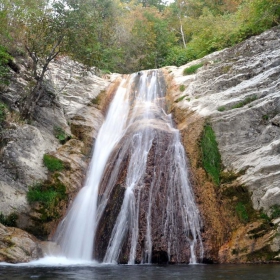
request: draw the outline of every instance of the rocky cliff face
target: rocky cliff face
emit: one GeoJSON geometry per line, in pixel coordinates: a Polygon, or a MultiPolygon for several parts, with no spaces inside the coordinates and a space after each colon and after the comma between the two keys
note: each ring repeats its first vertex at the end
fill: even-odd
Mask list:
{"type": "MultiPolygon", "coordinates": [[[[103,115],[98,105],[111,81],[95,76],[95,69],[87,69],[81,65],[66,58],[60,58],[49,65],[48,80],[46,86],[46,94],[39,102],[34,115],[34,119],[30,122],[20,119],[17,108],[18,100],[27,93],[33,82],[31,77],[28,59],[19,59],[15,61],[19,67],[19,73],[12,73],[12,79],[9,86],[2,89],[0,98],[12,109],[7,115],[5,127],[1,133],[0,190],[0,212],[6,217],[13,215],[17,218],[14,225],[27,230],[44,239],[53,232],[60,218],[64,214],[76,193],[82,186],[95,137],[103,121],[103,115]],[[29,187],[40,183],[42,190],[46,186],[63,188],[63,199],[59,198],[56,202],[55,207],[40,202],[28,203],[27,194],[29,187]],[[46,153],[54,158],[60,160],[64,166],[63,170],[49,171],[43,163],[43,157],[46,153]]],[[[26,257],[27,251],[21,250],[11,260],[8,253],[0,252],[0,260],[21,262],[28,261],[32,258],[36,258],[40,255],[31,253],[30,257],[26,257]]],[[[1,225],[6,239],[14,240],[21,232],[5,228],[1,225]]],[[[37,242],[26,233],[22,234],[31,242],[37,242]]],[[[4,245],[0,247],[8,250],[4,245]]]]}
{"type": "Polygon", "coordinates": [[[280,122],[280,29],[277,27],[258,36],[252,38],[233,47],[207,56],[199,60],[180,67],[166,67],[166,75],[169,82],[169,89],[170,107],[181,130],[184,143],[192,164],[194,176],[194,183],[206,229],[210,233],[205,237],[206,251],[206,257],[216,261],[224,262],[263,261],[274,260],[279,252],[278,222],[277,218],[280,213],[280,191],[279,187],[280,179],[280,122]],[[222,171],[229,178],[221,178],[221,183],[218,187],[214,185],[201,167],[200,157],[201,151],[199,144],[205,122],[210,123],[215,133],[222,160],[222,171]],[[183,75],[184,69],[194,66],[200,67],[195,74],[183,75]],[[243,195],[245,193],[252,205],[246,204],[243,195]]]}

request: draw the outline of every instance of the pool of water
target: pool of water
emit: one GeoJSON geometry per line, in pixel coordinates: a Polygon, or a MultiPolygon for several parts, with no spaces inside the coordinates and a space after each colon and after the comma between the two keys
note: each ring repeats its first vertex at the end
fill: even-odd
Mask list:
{"type": "Polygon", "coordinates": [[[166,266],[150,265],[102,265],[98,264],[78,265],[59,265],[55,266],[47,265],[20,265],[14,266],[1,264],[0,267],[0,279],[73,279],[112,279],[116,280],[137,279],[155,279],[159,280],[168,279],[215,280],[280,280],[280,264],[238,265],[170,265],[166,266]]]}

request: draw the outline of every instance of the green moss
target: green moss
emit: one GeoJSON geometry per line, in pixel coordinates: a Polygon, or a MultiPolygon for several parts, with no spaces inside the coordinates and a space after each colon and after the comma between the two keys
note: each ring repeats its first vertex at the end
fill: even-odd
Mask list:
{"type": "Polygon", "coordinates": [[[179,89],[182,93],[184,91],[186,87],[184,86],[186,85],[180,85],[179,89]]]}
{"type": "Polygon", "coordinates": [[[269,120],[269,116],[267,115],[263,115],[262,118],[263,121],[265,121],[269,120]]]}
{"type": "Polygon", "coordinates": [[[61,144],[63,144],[68,140],[71,138],[62,128],[58,126],[54,126],[53,130],[54,132],[55,137],[59,140],[61,144]]]}
{"type": "Polygon", "coordinates": [[[183,71],[183,75],[190,75],[196,73],[196,72],[199,68],[203,66],[203,63],[198,64],[194,65],[193,65],[189,67],[184,69],[183,71]]]}
{"type": "Polygon", "coordinates": [[[211,177],[213,180],[215,184],[219,185],[220,181],[221,161],[221,157],[218,148],[218,146],[214,132],[210,124],[206,124],[204,128],[203,134],[201,139],[202,161],[203,166],[206,171],[211,177]]]}
{"type": "Polygon", "coordinates": [[[221,112],[222,112],[226,110],[225,106],[221,106],[216,109],[221,112]]]}
{"type": "Polygon", "coordinates": [[[256,97],[258,96],[254,95],[250,97],[247,97],[242,101],[239,102],[230,108],[233,109],[240,108],[256,100],[258,98],[256,97]]]}
{"type": "Polygon", "coordinates": [[[27,199],[29,203],[30,203],[38,202],[48,206],[54,205],[56,200],[60,200],[65,198],[66,193],[66,189],[64,185],[63,184],[59,182],[51,183],[47,181],[48,182],[42,183],[37,183],[32,186],[30,186],[28,191],[27,194],[27,199]]]}
{"type": "Polygon", "coordinates": [[[226,186],[228,185],[223,185],[221,189],[220,188],[221,199],[225,201],[228,201],[228,207],[231,212],[239,218],[240,222],[245,224],[252,221],[257,220],[260,218],[259,212],[255,210],[254,210],[251,199],[250,195],[247,188],[245,186],[241,185],[234,185],[226,186]]]}
{"type": "Polygon", "coordinates": [[[188,95],[184,95],[174,101],[177,103],[181,101],[185,99],[184,98],[188,95]]]}
{"type": "Polygon", "coordinates": [[[0,211],[0,223],[1,223],[6,226],[11,227],[15,227],[17,226],[17,222],[18,216],[16,213],[12,213],[7,216],[4,216],[0,211]]]}
{"type": "Polygon", "coordinates": [[[246,207],[242,202],[238,202],[235,208],[236,212],[238,217],[241,222],[246,223],[249,221],[249,217],[246,207]]]}
{"type": "Polygon", "coordinates": [[[280,217],[280,205],[273,205],[271,208],[271,213],[270,218],[273,219],[280,217]]]}
{"type": "Polygon", "coordinates": [[[48,170],[52,172],[57,171],[62,171],[64,169],[64,165],[62,161],[50,155],[46,154],[43,156],[43,160],[44,164],[48,169],[48,170]]]}
{"type": "Polygon", "coordinates": [[[231,171],[227,172],[223,172],[225,171],[221,172],[220,173],[220,179],[221,183],[230,183],[232,182],[240,176],[240,173],[235,173],[231,171]]]}
{"type": "Polygon", "coordinates": [[[9,83],[9,69],[8,65],[9,61],[11,61],[12,58],[8,53],[6,49],[6,48],[1,45],[0,46],[0,86],[1,84],[8,85],[9,83]]]}

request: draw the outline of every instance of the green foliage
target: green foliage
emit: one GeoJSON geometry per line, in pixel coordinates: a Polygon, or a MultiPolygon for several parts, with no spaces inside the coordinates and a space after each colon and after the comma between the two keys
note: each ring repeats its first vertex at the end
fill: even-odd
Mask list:
{"type": "Polygon", "coordinates": [[[47,167],[49,171],[53,172],[56,171],[61,171],[65,168],[63,162],[60,160],[50,155],[46,154],[43,157],[43,161],[45,166],[47,167]]]}
{"type": "Polygon", "coordinates": [[[177,103],[181,101],[185,99],[184,98],[188,95],[184,95],[174,101],[177,103]]]}
{"type": "Polygon", "coordinates": [[[12,213],[5,217],[0,211],[0,223],[1,223],[6,226],[11,227],[15,227],[17,226],[17,222],[18,216],[16,213],[12,213]]]}
{"type": "Polygon", "coordinates": [[[5,119],[6,117],[6,113],[7,107],[4,103],[0,102],[0,128],[1,126],[1,125],[5,119]]]}
{"type": "Polygon", "coordinates": [[[210,124],[206,124],[204,128],[203,134],[201,140],[202,162],[204,168],[211,177],[213,180],[215,184],[219,185],[220,181],[221,161],[220,152],[219,154],[218,146],[214,132],[210,124]]]}
{"type": "Polygon", "coordinates": [[[8,85],[9,83],[9,70],[8,63],[12,58],[8,53],[5,47],[1,45],[0,46],[0,85],[3,84],[8,85]]]}
{"type": "Polygon", "coordinates": [[[231,107],[231,109],[234,109],[243,107],[248,104],[256,100],[258,98],[256,97],[258,96],[254,95],[250,97],[246,97],[243,101],[238,102],[238,103],[231,107]]]}
{"type": "Polygon", "coordinates": [[[174,46],[169,49],[165,59],[165,65],[171,65],[180,66],[185,64],[197,58],[194,50],[191,48],[187,46],[187,48],[183,48],[178,46],[174,46]]]}
{"type": "Polygon", "coordinates": [[[262,118],[263,121],[265,121],[269,120],[269,116],[267,115],[263,115],[262,118]]]}
{"type": "Polygon", "coordinates": [[[230,183],[232,182],[240,176],[240,173],[235,173],[231,171],[227,172],[222,171],[221,173],[220,171],[220,179],[221,183],[230,183]]]}
{"type": "Polygon", "coordinates": [[[221,112],[222,112],[226,110],[226,107],[225,106],[221,106],[216,109],[221,112]]]}
{"type": "Polygon", "coordinates": [[[196,73],[197,70],[203,66],[203,63],[198,63],[200,64],[193,65],[184,69],[183,71],[183,75],[190,75],[194,73],[196,73]]]}
{"type": "Polygon", "coordinates": [[[59,200],[65,199],[66,195],[66,189],[64,185],[56,182],[55,184],[48,184],[38,183],[34,185],[29,187],[29,189],[27,193],[27,199],[30,204],[37,202],[47,207],[53,207],[57,204],[59,200]]]}
{"type": "Polygon", "coordinates": [[[245,223],[249,221],[249,218],[246,207],[245,206],[242,202],[238,202],[238,203],[235,208],[237,215],[241,222],[245,223]]]}
{"type": "Polygon", "coordinates": [[[54,126],[53,130],[54,132],[55,137],[59,140],[61,144],[63,144],[70,138],[68,134],[60,127],[58,126],[54,126]]]}
{"type": "Polygon", "coordinates": [[[274,205],[271,207],[271,211],[270,218],[273,219],[280,217],[280,205],[274,205]]]}
{"type": "Polygon", "coordinates": [[[180,85],[179,89],[182,93],[184,91],[186,87],[184,86],[186,85],[180,85]]]}
{"type": "Polygon", "coordinates": [[[260,213],[260,218],[268,222],[272,221],[271,220],[267,214],[265,214],[262,210],[260,213]]]}
{"type": "Polygon", "coordinates": [[[97,96],[91,100],[91,103],[94,105],[99,105],[101,101],[101,98],[99,94],[98,96],[97,96]]]}

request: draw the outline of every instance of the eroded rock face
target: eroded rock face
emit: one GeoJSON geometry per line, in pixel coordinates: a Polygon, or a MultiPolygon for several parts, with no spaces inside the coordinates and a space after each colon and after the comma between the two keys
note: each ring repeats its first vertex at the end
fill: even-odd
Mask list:
{"type": "MultiPolygon", "coordinates": [[[[58,182],[66,187],[67,198],[64,203],[60,203],[57,212],[60,216],[64,215],[75,194],[82,187],[95,138],[104,118],[99,107],[91,102],[110,85],[110,81],[101,78],[95,75],[94,69],[87,69],[83,65],[74,62],[67,58],[61,58],[49,64],[49,70],[45,87],[45,94],[39,101],[34,114],[34,119],[28,123],[20,118],[17,112],[18,100],[27,93],[32,84],[30,62],[21,58],[17,58],[16,62],[19,66],[19,73],[12,73],[11,85],[1,90],[1,99],[14,111],[8,114],[6,124],[1,136],[2,140],[0,156],[0,211],[6,216],[12,213],[18,213],[17,226],[23,229],[29,229],[33,228],[32,232],[36,233],[35,227],[40,219],[40,206],[34,204],[31,208],[27,201],[26,196],[29,187],[39,182],[54,181],[58,182]],[[55,176],[49,172],[43,163],[43,154],[49,154],[61,160],[67,168],[59,172],[55,176]],[[55,132],[58,127],[67,137],[62,145],[58,139],[55,132]]],[[[53,221],[48,221],[42,230],[45,234],[53,233],[60,217],[53,221]]],[[[20,257],[17,261],[15,255],[13,262],[22,262],[20,257]]]]}
{"type": "Polygon", "coordinates": [[[0,262],[7,262],[11,263],[26,262],[42,257],[42,251],[39,245],[39,241],[33,236],[22,230],[17,228],[6,227],[0,224],[0,262]]]}
{"type": "MultiPolygon", "coordinates": [[[[207,56],[199,60],[180,67],[167,67],[167,79],[170,79],[169,96],[175,118],[182,133],[186,149],[189,155],[198,184],[195,188],[197,193],[199,203],[207,203],[203,197],[204,189],[199,185],[205,185],[203,170],[199,171],[196,166],[199,147],[191,141],[199,141],[205,119],[210,122],[214,130],[221,155],[224,171],[239,174],[235,184],[244,185],[250,193],[253,206],[256,211],[261,210],[270,215],[273,205],[279,205],[280,161],[279,149],[280,145],[280,131],[279,127],[280,105],[280,28],[276,27],[233,47],[207,56]],[[184,76],[182,71],[187,67],[199,63],[205,64],[195,74],[184,76]],[[183,91],[179,91],[180,84],[183,91]],[[197,119],[201,121],[196,124],[197,119]]],[[[241,225],[224,209],[223,202],[219,199],[220,194],[212,187],[213,199],[211,205],[214,213],[220,209],[224,223],[224,228],[218,220],[219,214],[210,214],[200,206],[205,221],[214,231],[218,228],[221,239],[210,243],[212,248],[216,241],[216,249],[210,253],[212,260],[229,262],[248,261],[256,261],[257,259],[249,249],[244,255],[245,247],[251,244],[244,236],[250,235],[250,227],[255,227],[254,223],[245,227],[241,225]],[[228,240],[232,240],[222,247],[220,257],[217,257],[217,249],[228,240]],[[230,253],[230,257],[225,257],[225,246],[230,253]],[[236,244],[242,244],[238,249],[236,244]]],[[[278,241],[274,231],[276,226],[267,229],[267,237],[256,236],[258,245],[254,251],[264,252],[266,257],[258,259],[262,261],[269,256],[269,251],[278,241]]],[[[232,205],[237,202],[232,201],[232,205]]]]}

